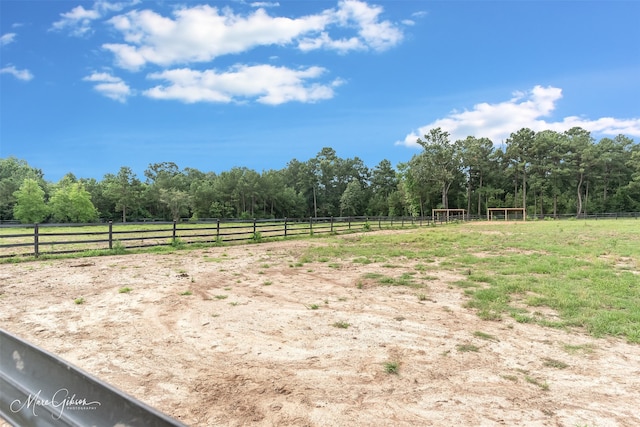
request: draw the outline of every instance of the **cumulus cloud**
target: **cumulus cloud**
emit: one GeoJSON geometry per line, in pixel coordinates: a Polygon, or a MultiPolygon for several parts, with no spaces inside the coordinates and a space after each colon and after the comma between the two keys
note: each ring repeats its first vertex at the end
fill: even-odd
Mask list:
{"type": "Polygon", "coordinates": [[[7,33],[0,36],[0,46],[4,46],[9,44],[15,41],[16,33],[7,33]]]}
{"type": "Polygon", "coordinates": [[[55,31],[69,30],[70,34],[76,36],[81,37],[89,34],[92,30],[92,23],[97,20],[103,17],[110,12],[118,12],[127,7],[139,3],[140,0],[134,0],[129,2],[117,3],[113,3],[101,0],[95,2],[90,9],[85,9],[82,5],[74,7],[71,11],[59,14],[62,18],[52,24],[51,29],[55,31]]]}
{"type": "Polygon", "coordinates": [[[610,135],[624,134],[631,136],[640,136],[640,118],[624,119],[619,119],[608,117],[594,120],[572,116],[566,117],[560,121],[548,121],[544,119],[552,113],[558,100],[562,98],[562,92],[561,88],[536,86],[528,92],[516,92],[511,99],[496,104],[484,103],[474,105],[473,109],[460,112],[454,111],[445,117],[423,126],[406,136],[404,140],[395,144],[411,147],[421,147],[415,142],[418,138],[428,133],[430,129],[439,127],[450,133],[452,141],[466,138],[467,136],[486,137],[498,144],[509,137],[511,133],[526,127],[535,131],[550,130],[562,132],[576,126],[581,127],[591,132],[610,135]]]}
{"type": "Polygon", "coordinates": [[[222,73],[215,70],[198,71],[185,68],[168,70],[149,74],[148,78],[155,80],[164,80],[166,84],[156,86],[143,93],[150,98],[169,100],[178,100],[186,103],[205,102],[214,102],[221,103],[240,102],[250,99],[255,99],[259,103],[275,105],[293,101],[302,102],[313,102],[334,97],[333,88],[342,83],[338,79],[328,84],[312,83],[308,80],[316,79],[326,72],[322,67],[312,67],[297,70],[269,65],[237,65],[228,71],[222,73]]]}
{"type": "Polygon", "coordinates": [[[132,89],[120,78],[104,72],[95,72],[90,75],[82,79],[86,81],[95,83],[94,89],[103,95],[111,99],[121,102],[125,102],[128,97],[132,95],[132,89]]]}
{"type": "Polygon", "coordinates": [[[133,11],[113,17],[108,21],[114,29],[122,34],[124,43],[107,43],[102,46],[113,53],[118,66],[131,70],[137,70],[149,63],[164,66],[197,62],[208,62],[222,55],[242,53],[259,46],[280,45],[293,45],[302,50],[329,49],[344,52],[352,50],[383,50],[391,47],[402,41],[403,33],[396,24],[380,19],[383,9],[358,0],[341,0],[336,8],[325,10],[319,13],[295,18],[271,16],[262,7],[248,14],[237,14],[228,8],[221,9],[207,5],[200,5],[175,9],[172,17],[167,17],[150,10],[133,11]],[[342,31],[351,31],[355,33],[349,37],[334,39],[329,32],[336,28],[342,31]]]}
{"type": "Polygon", "coordinates": [[[14,66],[11,65],[0,69],[0,74],[8,74],[12,75],[19,80],[28,81],[32,80],[34,76],[30,71],[25,69],[21,70],[18,69],[14,66]]]}

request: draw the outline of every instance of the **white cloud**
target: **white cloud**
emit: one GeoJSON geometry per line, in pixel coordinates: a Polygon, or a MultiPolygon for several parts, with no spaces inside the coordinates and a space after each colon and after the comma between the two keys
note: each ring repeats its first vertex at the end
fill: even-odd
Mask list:
{"type": "Polygon", "coordinates": [[[4,46],[9,44],[15,41],[15,39],[16,33],[7,33],[0,36],[0,46],[4,46]]]}
{"type": "Polygon", "coordinates": [[[274,105],[294,101],[308,103],[330,98],[334,96],[333,88],[343,82],[336,80],[329,84],[309,83],[309,80],[318,78],[326,71],[320,67],[312,67],[296,70],[268,65],[249,66],[245,65],[237,65],[228,71],[220,72],[213,70],[198,71],[185,68],[169,70],[149,74],[148,78],[155,80],[164,80],[168,84],[156,86],[143,93],[150,98],[170,100],[178,100],[186,103],[205,102],[216,102],[220,103],[241,102],[251,98],[260,103],[274,105]]]}
{"type": "Polygon", "coordinates": [[[106,44],[102,46],[115,54],[117,66],[136,71],[147,63],[152,63],[164,66],[180,63],[199,62],[208,62],[221,55],[239,53],[260,45],[284,45],[303,32],[321,29],[324,24],[319,17],[306,17],[295,19],[280,17],[272,18],[261,8],[246,16],[235,15],[230,9],[220,9],[206,5],[177,9],[174,13],[175,19],[164,17],[151,10],[134,11],[113,18],[109,21],[115,29],[122,33],[127,44],[106,44]]]}
{"type": "Polygon", "coordinates": [[[84,78],[82,80],[96,83],[94,89],[109,98],[121,102],[125,102],[128,97],[132,95],[132,89],[120,78],[107,73],[102,72],[102,73],[95,72],[84,78]]]}
{"type": "Polygon", "coordinates": [[[61,19],[53,23],[51,29],[57,31],[68,29],[71,35],[80,37],[84,36],[92,31],[92,22],[99,19],[111,12],[118,12],[126,7],[137,4],[141,0],[134,0],[129,2],[117,3],[112,3],[107,1],[99,0],[94,3],[91,9],[85,9],[82,5],[74,7],[71,11],[60,14],[61,19]]]}
{"type": "Polygon", "coordinates": [[[19,80],[28,81],[32,80],[34,76],[29,70],[23,69],[25,70],[20,70],[13,66],[8,66],[0,69],[0,74],[8,74],[12,75],[19,80]]]}
{"type": "Polygon", "coordinates": [[[258,2],[253,2],[249,5],[252,7],[277,7],[281,5],[277,2],[270,2],[260,1],[258,2]]]}
{"type": "Polygon", "coordinates": [[[134,11],[113,17],[108,22],[123,35],[124,43],[107,43],[102,46],[113,53],[117,66],[136,71],[148,63],[166,66],[196,62],[208,62],[222,55],[242,53],[259,46],[296,44],[300,50],[329,49],[344,52],[357,49],[385,50],[402,41],[403,34],[397,25],[380,19],[383,9],[358,0],[341,0],[337,8],[325,10],[319,13],[295,18],[270,16],[263,7],[245,15],[235,13],[229,8],[221,9],[207,5],[177,8],[171,17],[166,17],[150,10],[134,11]],[[343,31],[355,32],[351,36],[334,40],[328,32],[336,27],[343,31]]]}
{"type": "Polygon", "coordinates": [[[335,14],[340,24],[344,26],[355,25],[358,29],[358,34],[366,46],[373,48],[375,50],[384,50],[397,44],[403,39],[403,33],[394,25],[389,21],[379,21],[379,17],[383,11],[382,6],[370,6],[366,2],[355,0],[342,0],[339,4],[338,9],[335,14]]]}
{"type": "Polygon", "coordinates": [[[495,143],[499,143],[507,139],[511,133],[526,127],[535,131],[550,130],[562,132],[576,126],[581,127],[591,132],[610,135],[624,134],[630,136],[640,136],[640,118],[624,119],[619,119],[607,117],[594,120],[572,116],[567,117],[560,121],[545,121],[544,117],[549,116],[555,108],[557,101],[563,97],[561,88],[536,86],[532,90],[525,92],[518,92],[509,100],[495,104],[483,103],[474,105],[473,109],[460,112],[454,111],[444,118],[438,119],[407,135],[404,140],[395,144],[411,147],[421,147],[415,142],[418,138],[428,133],[431,129],[439,127],[450,133],[452,141],[472,136],[489,138],[495,143]]]}
{"type": "Polygon", "coordinates": [[[91,22],[101,17],[100,13],[96,10],[91,9],[87,10],[82,6],[77,6],[68,12],[60,14],[62,18],[52,24],[52,30],[62,30],[68,28],[70,29],[72,35],[77,36],[82,36],[91,31],[91,22]]]}

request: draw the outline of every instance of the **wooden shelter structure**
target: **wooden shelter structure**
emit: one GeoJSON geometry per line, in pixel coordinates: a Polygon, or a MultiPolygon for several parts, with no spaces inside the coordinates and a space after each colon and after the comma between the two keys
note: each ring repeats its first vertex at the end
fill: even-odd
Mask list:
{"type": "Polygon", "coordinates": [[[522,220],[526,221],[526,208],[487,208],[487,218],[489,221],[493,220],[496,213],[504,213],[504,221],[508,220],[509,213],[518,213],[518,212],[522,214],[522,220]]]}
{"type": "Polygon", "coordinates": [[[465,220],[466,216],[466,209],[432,209],[432,218],[435,222],[437,217],[439,220],[441,215],[444,216],[446,222],[455,219],[465,220]]]}

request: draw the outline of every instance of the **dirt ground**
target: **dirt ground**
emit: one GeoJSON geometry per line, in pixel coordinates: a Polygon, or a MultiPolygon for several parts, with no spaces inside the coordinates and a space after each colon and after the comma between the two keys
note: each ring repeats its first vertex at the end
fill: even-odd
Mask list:
{"type": "Polygon", "coordinates": [[[0,324],[3,328],[51,352],[190,426],[515,426],[640,426],[640,347],[614,338],[596,339],[580,331],[567,332],[513,321],[484,321],[465,306],[464,290],[450,284],[461,278],[450,272],[428,272],[433,277],[426,289],[377,285],[363,276],[374,271],[394,276],[414,270],[420,259],[394,259],[394,267],[345,261],[296,264],[306,247],[327,244],[322,238],[211,248],[165,254],[139,254],[0,265],[0,324]],[[384,371],[388,361],[400,364],[397,374],[384,371]]]}

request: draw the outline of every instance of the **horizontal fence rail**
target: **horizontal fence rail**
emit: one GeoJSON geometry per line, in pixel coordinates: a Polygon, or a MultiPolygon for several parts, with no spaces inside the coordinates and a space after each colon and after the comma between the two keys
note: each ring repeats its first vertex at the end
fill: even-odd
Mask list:
{"type": "MultiPolygon", "coordinates": [[[[487,220],[487,216],[457,214],[430,217],[321,217],[248,220],[214,219],[203,221],[175,221],[171,222],[153,221],[121,223],[77,224],[0,224],[0,258],[62,254],[92,251],[114,251],[130,249],[189,244],[214,244],[248,242],[258,242],[264,239],[339,233],[379,229],[387,229],[423,226],[463,220],[487,220]]],[[[590,220],[607,219],[640,218],[640,212],[623,213],[600,213],[576,215],[527,215],[527,219],[542,220],[552,220],[581,219],[590,220]]],[[[505,216],[495,212],[490,219],[497,220],[522,220],[522,214],[509,214],[505,216]]]]}
{"type": "Polygon", "coordinates": [[[177,246],[189,244],[214,244],[248,242],[259,242],[265,239],[340,233],[378,229],[413,227],[432,224],[432,219],[425,217],[336,217],[317,218],[308,218],[249,220],[216,219],[207,221],[143,222],[84,224],[0,224],[0,258],[64,254],[92,251],[112,251],[163,246],[177,246]]]}

